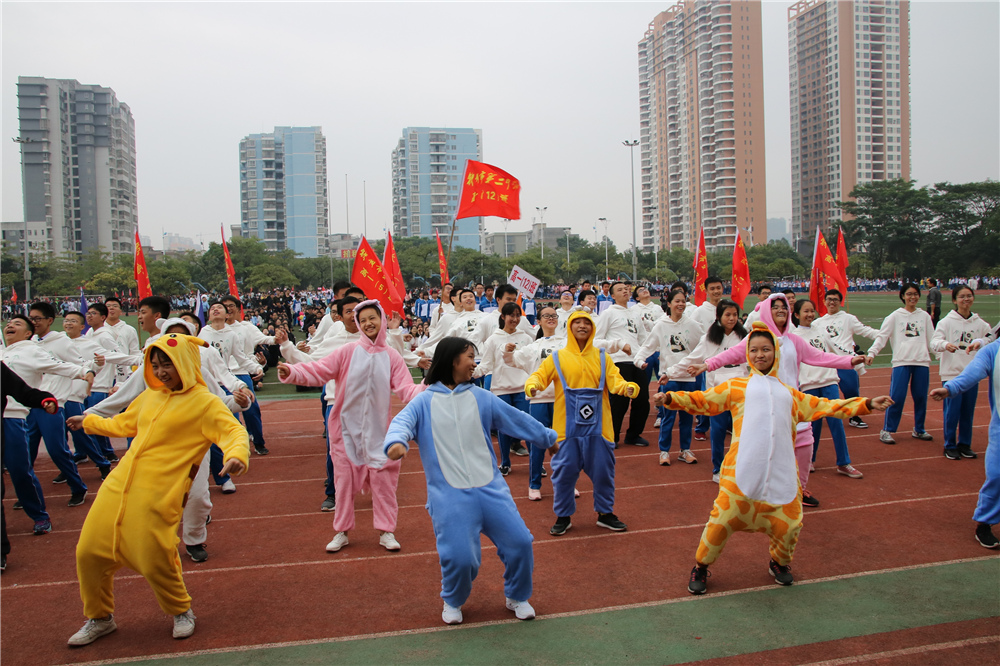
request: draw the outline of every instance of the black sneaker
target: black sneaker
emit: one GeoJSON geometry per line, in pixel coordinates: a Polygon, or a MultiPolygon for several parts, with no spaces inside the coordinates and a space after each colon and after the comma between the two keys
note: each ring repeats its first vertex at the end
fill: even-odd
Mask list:
{"type": "Polygon", "coordinates": [[[970,446],[964,445],[958,445],[958,452],[962,458],[973,459],[979,458],[978,457],[977,453],[972,450],[970,446]]]}
{"type": "Polygon", "coordinates": [[[269,451],[265,446],[261,445],[256,445],[255,443],[254,448],[256,454],[262,456],[268,455],[269,451]]]}
{"type": "Polygon", "coordinates": [[[85,461],[89,458],[86,453],[78,453],[74,455],[73,459],[75,463],[80,463],[85,461]]]}
{"type": "Polygon", "coordinates": [[[627,531],[627,525],[618,519],[614,513],[598,514],[597,525],[617,532],[627,531]]]}
{"type": "Polygon", "coordinates": [[[18,500],[19,501],[15,501],[12,507],[15,510],[23,510],[23,507],[20,501],[18,500]]]}
{"type": "Polygon", "coordinates": [[[855,416],[850,418],[848,424],[852,427],[860,429],[866,429],[869,427],[859,416],[855,416]]]}
{"type": "Polygon", "coordinates": [[[983,523],[978,523],[975,534],[977,541],[984,547],[990,549],[995,549],[1000,548],[1000,541],[993,533],[989,524],[983,523]]]}
{"type": "Polygon", "coordinates": [[[792,585],[794,580],[790,566],[783,566],[772,560],[769,562],[769,570],[772,576],[775,578],[775,582],[780,585],[787,586],[792,585]]]}
{"type": "Polygon", "coordinates": [[[517,444],[511,446],[511,452],[515,455],[523,457],[529,455],[528,449],[524,445],[519,442],[515,443],[517,444]]]}
{"type": "Polygon", "coordinates": [[[205,524],[206,526],[209,525],[212,521],[212,517],[210,513],[205,520],[205,524]]]}
{"type": "Polygon", "coordinates": [[[707,578],[711,575],[707,566],[702,566],[696,565],[691,572],[688,589],[691,594],[698,595],[704,594],[707,589],[707,578]]]}
{"type": "Polygon", "coordinates": [[[568,517],[558,517],[556,522],[550,530],[550,535],[555,536],[559,536],[565,534],[572,526],[571,521],[571,517],[567,516],[568,517]]]}
{"type": "Polygon", "coordinates": [[[57,477],[53,478],[52,483],[55,484],[62,484],[67,482],[67,479],[65,475],[66,474],[60,473],[57,477]]]}
{"type": "Polygon", "coordinates": [[[7,564],[7,562],[6,555],[2,555],[1,557],[0,555],[0,572],[1,572],[5,571],[7,564]]]}
{"type": "Polygon", "coordinates": [[[118,463],[120,458],[116,455],[112,455],[108,456],[106,455],[105,457],[108,461],[109,463],[114,464],[118,463]]]}
{"type": "Polygon", "coordinates": [[[633,440],[626,439],[625,444],[633,445],[639,447],[649,447],[649,442],[641,436],[633,440]]]}
{"type": "Polygon", "coordinates": [[[72,507],[83,505],[85,501],[86,495],[86,491],[79,493],[73,493],[69,501],[68,502],[67,506],[72,507]]]}
{"type": "Polygon", "coordinates": [[[962,457],[957,449],[945,448],[944,451],[944,457],[950,460],[960,460],[962,457]]]}
{"type": "Polygon", "coordinates": [[[204,544],[200,544],[196,545],[186,545],[186,550],[193,562],[202,562],[208,559],[208,554],[204,544]]]}
{"type": "Polygon", "coordinates": [[[106,466],[99,468],[102,481],[106,480],[111,470],[110,464],[106,466]]]}
{"type": "Polygon", "coordinates": [[[500,474],[505,477],[509,475],[511,469],[510,466],[502,465],[498,467],[500,474]]]}
{"type": "Polygon", "coordinates": [[[328,512],[335,511],[336,504],[335,501],[335,496],[326,495],[326,498],[321,505],[321,511],[328,512]]]}
{"type": "Polygon", "coordinates": [[[802,499],[801,501],[803,506],[813,507],[817,507],[820,505],[819,500],[812,496],[810,492],[806,490],[802,490],[802,499]]]}
{"type": "Polygon", "coordinates": [[[543,465],[541,472],[541,477],[544,478],[548,477],[548,473],[544,466],[543,465]]]}

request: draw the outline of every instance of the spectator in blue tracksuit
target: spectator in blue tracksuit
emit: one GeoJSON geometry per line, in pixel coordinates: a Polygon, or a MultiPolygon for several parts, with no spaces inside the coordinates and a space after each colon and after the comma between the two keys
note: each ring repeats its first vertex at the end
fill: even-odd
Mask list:
{"type": "Polygon", "coordinates": [[[932,390],[930,395],[936,400],[953,397],[977,387],[982,379],[989,378],[989,401],[991,412],[988,436],[988,446],[985,456],[985,469],[986,479],[980,491],[977,506],[972,519],[977,523],[975,537],[983,547],[993,549],[1000,548],[1000,542],[992,532],[991,526],[1000,523],[1000,339],[982,347],[967,367],[955,378],[946,382],[944,387],[932,390]]]}
{"type": "Polygon", "coordinates": [[[533,538],[517,510],[507,484],[499,472],[489,433],[493,428],[539,447],[555,449],[556,434],[527,414],[508,405],[488,391],[476,387],[471,382],[475,367],[475,346],[464,338],[446,337],[438,345],[425,381],[430,387],[409,403],[392,421],[385,438],[384,452],[393,461],[406,455],[409,440],[417,441],[427,481],[428,509],[434,529],[442,573],[443,622],[450,625],[463,622],[461,608],[469,596],[481,563],[480,534],[486,534],[497,547],[497,553],[504,565],[506,606],[520,619],[533,619],[534,611],[528,602],[532,592],[533,538]]]}

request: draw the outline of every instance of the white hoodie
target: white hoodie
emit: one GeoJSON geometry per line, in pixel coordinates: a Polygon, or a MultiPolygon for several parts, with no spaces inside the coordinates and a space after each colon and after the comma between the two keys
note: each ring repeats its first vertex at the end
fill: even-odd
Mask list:
{"type": "Polygon", "coordinates": [[[825,332],[832,345],[831,352],[841,355],[854,355],[855,335],[860,335],[874,341],[878,334],[878,330],[863,324],[857,317],[844,310],[840,310],[835,314],[827,314],[815,320],[813,326],[825,332]]]}
{"type": "MultiPolygon", "coordinates": [[[[23,340],[5,347],[0,357],[7,366],[24,380],[26,384],[32,387],[38,387],[42,385],[44,374],[53,374],[72,379],[84,379],[89,369],[56,359],[36,342],[32,340],[23,340]]],[[[8,402],[3,418],[26,419],[28,414],[28,409],[8,396],[8,402]]]]}
{"type": "Polygon", "coordinates": [[[595,339],[618,340],[624,345],[628,344],[632,355],[619,351],[610,355],[614,363],[632,362],[634,355],[646,340],[647,336],[646,328],[642,321],[641,313],[619,305],[615,304],[607,308],[601,316],[597,317],[596,328],[594,335],[595,339]]]}
{"type": "MultiPolygon", "coordinates": [[[[669,379],[676,381],[685,381],[684,377],[691,378],[686,369],[692,365],[704,363],[706,359],[717,355],[741,343],[742,337],[734,330],[724,336],[721,344],[715,344],[709,340],[707,331],[702,337],[697,346],[685,357],[677,363],[669,367],[666,374],[669,379]]],[[[726,365],[706,373],[706,391],[732,378],[739,377],[746,377],[750,372],[746,363],[726,365]]]]}
{"type": "MultiPolygon", "coordinates": [[[[646,358],[659,351],[660,376],[666,375],[670,367],[678,363],[694,350],[705,332],[699,323],[684,314],[676,322],[667,316],[661,317],[652,328],[642,347],[635,353],[634,362],[637,366],[646,362],[646,358]]],[[[696,378],[686,374],[678,377],[674,381],[683,382],[695,382],[696,378]]]]}
{"type": "Polygon", "coordinates": [[[483,346],[481,363],[477,367],[473,377],[481,377],[492,373],[491,392],[497,395],[523,393],[528,376],[524,370],[504,363],[503,356],[507,344],[512,343],[516,345],[515,351],[531,344],[534,339],[517,329],[512,335],[501,329],[497,329],[487,340],[483,346]]]}
{"type": "Polygon", "coordinates": [[[993,337],[990,325],[973,312],[968,319],[963,318],[956,310],[951,310],[937,325],[931,340],[931,347],[940,360],[939,374],[942,381],[949,381],[958,376],[972,360],[977,352],[967,353],[967,348],[978,339],[982,345],[992,341],[993,337]],[[949,343],[959,348],[957,352],[949,352],[945,349],[949,343]]]}
{"type": "MultiPolygon", "coordinates": [[[[799,389],[804,392],[814,389],[836,384],[840,381],[837,369],[819,367],[801,363],[799,370],[799,389]]],[[[811,327],[799,326],[791,330],[792,333],[804,339],[812,346],[824,352],[839,353],[833,346],[826,331],[814,322],[811,327]]]]}
{"type": "Polygon", "coordinates": [[[884,347],[887,341],[892,344],[892,367],[909,365],[929,367],[931,362],[930,354],[933,325],[930,315],[925,311],[918,308],[912,313],[901,307],[885,318],[879,331],[867,354],[871,358],[875,358],[884,347]]]}

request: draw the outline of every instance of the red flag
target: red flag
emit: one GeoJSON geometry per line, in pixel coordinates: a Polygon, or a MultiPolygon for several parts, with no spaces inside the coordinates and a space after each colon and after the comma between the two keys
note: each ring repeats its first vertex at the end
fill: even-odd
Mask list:
{"type": "Polygon", "coordinates": [[[140,299],[152,296],[150,283],[143,251],[139,235],[136,228],[135,235],[134,276],[137,283],[137,291],[140,299]]]}
{"type": "Polygon", "coordinates": [[[497,167],[468,159],[462,193],[455,219],[487,215],[497,216],[509,219],[520,219],[519,197],[520,185],[518,179],[497,167]]]}
{"type": "Polygon", "coordinates": [[[17,292],[12,287],[12,295],[11,300],[10,298],[12,304],[16,304],[18,299],[17,292]]]}
{"type": "Polygon", "coordinates": [[[392,295],[392,290],[382,264],[364,237],[362,237],[352,269],[351,282],[361,288],[369,299],[377,299],[386,313],[401,309],[399,305],[395,304],[392,295]]]}
{"type": "Polygon", "coordinates": [[[707,298],[706,286],[703,284],[708,277],[708,270],[705,245],[704,230],[703,227],[700,231],[699,244],[694,257],[693,267],[695,271],[695,296],[694,301],[696,306],[699,306],[705,302],[707,298]]]}
{"type": "Polygon", "coordinates": [[[748,263],[745,248],[741,235],[738,234],[736,244],[734,248],[732,264],[732,284],[731,291],[732,299],[743,308],[744,303],[751,290],[749,271],[748,263]]]}
{"type": "Polygon", "coordinates": [[[810,299],[815,305],[817,312],[817,316],[824,316],[827,312],[824,300],[827,288],[837,287],[842,293],[846,293],[846,284],[841,284],[841,276],[839,267],[833,257],[829,247],[819,228],[818,227],[810,283],[810,299]]]}
{"type": "Polygon", "coordinates": [[[391,232],[387,232],[387,239],[384,251],[382,262],[388,281],[389,286],[393,291],[393,301],[397,311],[402,315],[403,313],[402,305],[405,298],[405,285],[402,277],[401,270],[391,234],[391,232]]]}
{"type": "Polygon", "coordinates": [[[234,267],[231,258],[230,252],[227,244],[225,238],[224,228],[220,224],[220,229],[223,241],[222,244],[224,253],[229,290],[230,295],[239,298],[239,296],[234,267]]]}
{"type": "Polygon", "coordinates": [[[849,265],[848,253],[842,227],[840,227],[838,234],[836,261],[841,275],[841,281],[844,286],[843,293],[843,304],[846,305],[848,296],[847,287],[847,269],[849,265]]]}
{"type": "Polygon", "coordinates": [[[445,283],[450,282],[448,275],[447,264],[447,260],[444,253],[440,237],[437,231],[435,230],[437,240],[439,264],[439,269],[442,287],[445,283]]]}

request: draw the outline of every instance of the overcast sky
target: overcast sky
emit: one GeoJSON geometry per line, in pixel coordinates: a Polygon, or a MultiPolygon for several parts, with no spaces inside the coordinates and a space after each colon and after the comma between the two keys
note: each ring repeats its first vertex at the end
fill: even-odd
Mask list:
{"type": "MultiPolygon", "coordinates": [[[[545,223],[569,227],[592,241],[597,217],[609,218],[611,238],[622,248],[632,241],[629,150],[621,141],[639,137],[637,45],[653,17],[673,3],[13,3],[2,3],[2,214],[5,221],[23,220],[19,165],[16,82],[19,75],[67,78],[111,87],[134,113],[137,141],[139,228],[159,248],[162,231],[218,241],[218,227],[239,223],[238,144],[243,136],[281,126],[321,126],[327,139],[332,231],[347,230],[344,175],[348,175],[350,231],[360,231],[366,202],[369,237],[380,238],[391,224],[390,154],[405,126],[472,127],[483,130],[484,158],[522,180],[522,220],[510,229],[527,229],[536,206],[546,206],[545,223]]],[[[919,184],[1000,178],[1000,2],[911,2],[912,172],[919,184]]],[[[791,217],[786,1],[763,3],[768,217],[791,217]]],[[[488,230],[500,230],[500,220],[488,217],[488,230]]]]}

